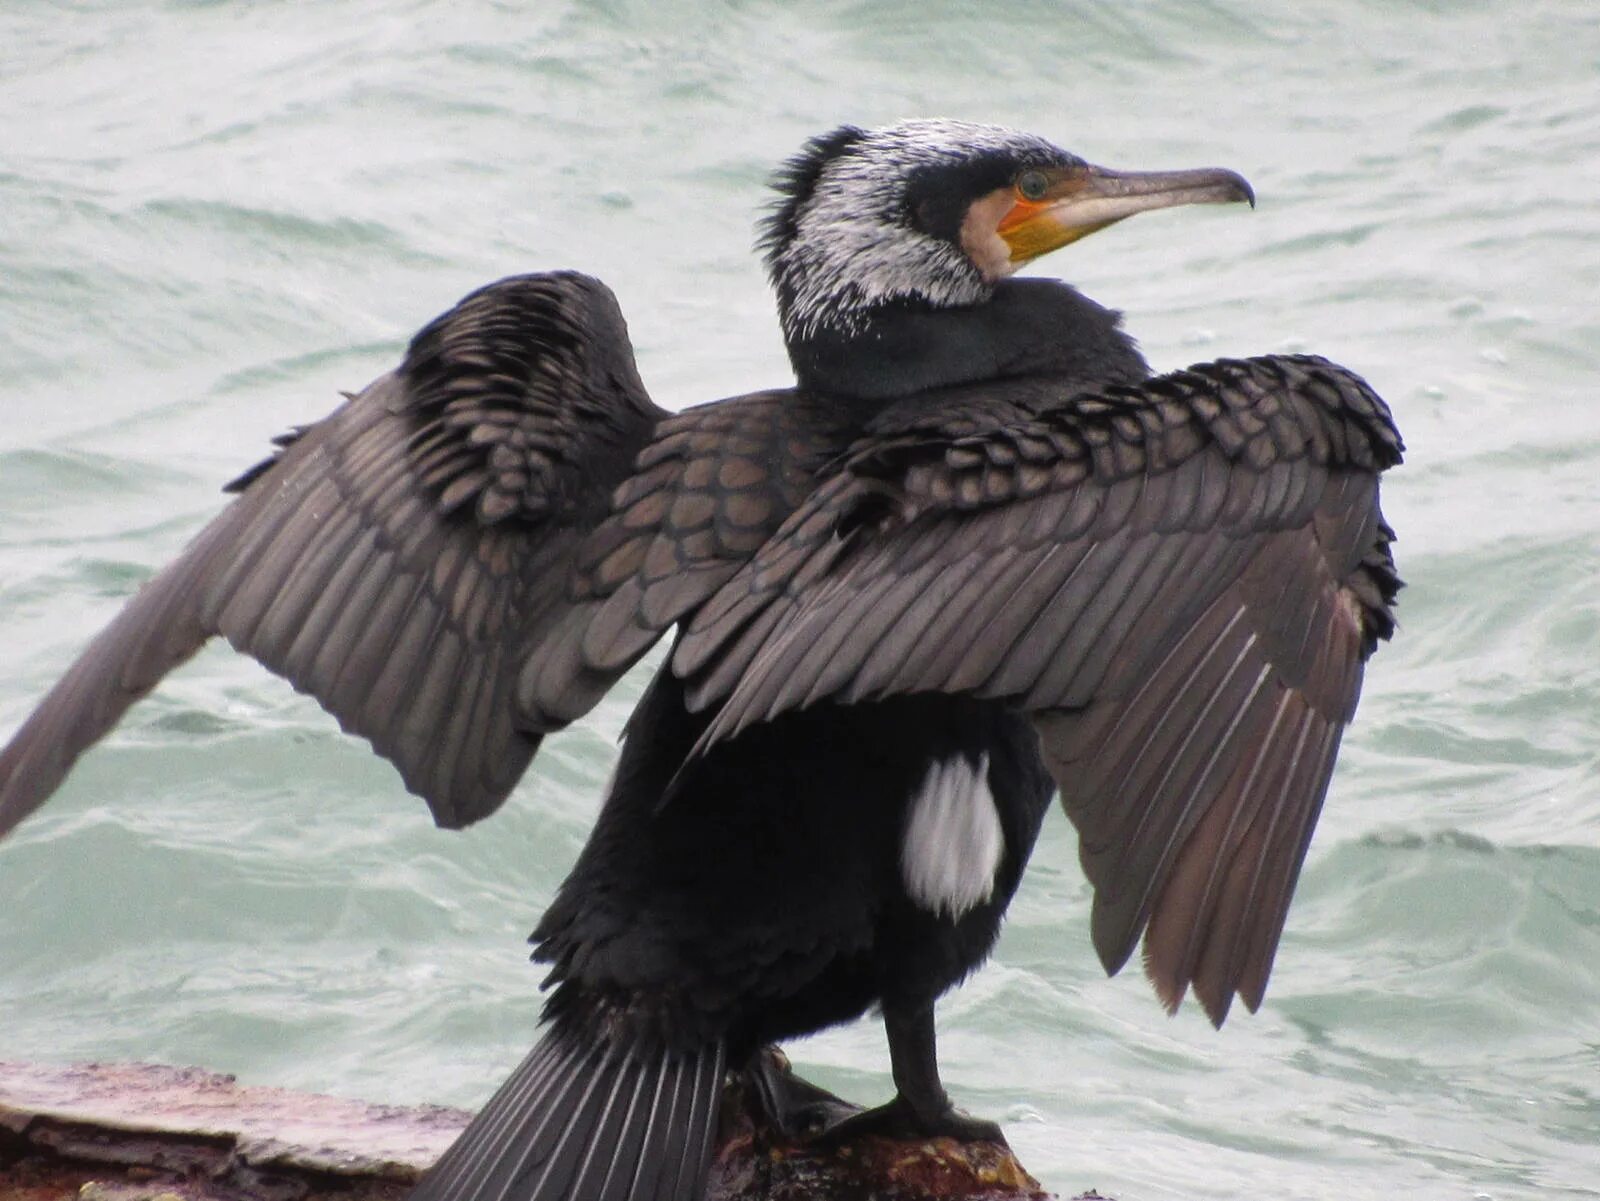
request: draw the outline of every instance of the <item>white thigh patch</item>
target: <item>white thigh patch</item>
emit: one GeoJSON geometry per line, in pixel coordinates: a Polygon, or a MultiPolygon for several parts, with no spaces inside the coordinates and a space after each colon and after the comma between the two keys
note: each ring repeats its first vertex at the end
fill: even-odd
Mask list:
{"type": "Polygon", "coordinates": [[[903,880],[911,897],[926,909],[957,919],[991,896],[995,875],[1003,850],[1003,836],[999,816],[987,784],[988,756],[984,754],[975,766],[963,755],[933,764],[911,803],[902,846],[901,863],[903,880]]]}

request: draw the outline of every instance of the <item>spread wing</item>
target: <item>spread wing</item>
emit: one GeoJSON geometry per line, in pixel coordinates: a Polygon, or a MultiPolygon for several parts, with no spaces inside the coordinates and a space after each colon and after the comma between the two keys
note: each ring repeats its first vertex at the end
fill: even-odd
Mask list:
{"type": "Polygon", "coordinates": [[[322,421],[280,440],[280,452],[230,486],[242,494],[132,600],[76,662],[0,754],[0,835],[48,798],[80,754],[114,725],[129,706],[216,633],[291,681],[392,761],[443,826],[465,826],[498,808],[557,718],[518,707],[518,667],[560,626],[570,607],[569,588],[576,548],[611,512],[610,496],[665,414],[650,402],[636,372],[625,325],[610,290],[584,275],[561,273],[507,278],[472,294],[414,338],[402,363],[322,421]]]}
{"type": "Polygon", "coordinates": [[[1319,358],[1274,357],[1211,364],[1097,395],[1032,404],[1029,415],[999,425],[954,421],[936,407],[862,447],[799,508],[770,542],[693,616],[673,655],[694,707],[719,707],[699,747],[820,700],[850,703],[931,690],[996,698],[1031,713],[1066,809],[1081,833],[1081,859],[1095,890],[1093,940],[1109,972],[1121,968],[1144,933],[1146,968],[1169,1007],[1191,986],[1219,1024],[1236,992],[1258,1006],[1300,864],[1325,792],[1342,728],[1352,718],[1365,659],[1394,626],[1389,608],[1398,587],[1378,499],[1378,473],[1399,460],[1401,445],[1385,405],[1360,379],[1319,358]]]}

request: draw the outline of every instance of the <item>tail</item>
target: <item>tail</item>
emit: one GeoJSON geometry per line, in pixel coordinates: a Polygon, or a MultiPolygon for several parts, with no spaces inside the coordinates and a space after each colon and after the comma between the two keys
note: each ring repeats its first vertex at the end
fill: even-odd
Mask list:
{"type": "Polygon", "coordinates": [[[413,1191],[408,1201],[701,1201],[709,1166],[725,1064],[725,1049],[719,1042],[688,1053],[588,1039],[556,1026],[539,1043],[413,1191]]]}

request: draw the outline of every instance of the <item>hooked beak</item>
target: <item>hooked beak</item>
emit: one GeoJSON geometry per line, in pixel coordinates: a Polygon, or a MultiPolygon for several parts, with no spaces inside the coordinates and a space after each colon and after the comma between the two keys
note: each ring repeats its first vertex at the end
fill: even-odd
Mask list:
{"type": "Polygon", "coordinates": [[[1012,264],[1022,264],[1142,211],[1183,205],[1247,202],[1254,208],[1255,196],[1248,182],[1235,172],[1217,167],[1165,172],[1119,172],[1085,164],[1043,171],[1049,184],[1042,196],[1032,200],[1016,194],[1014,206],[1000,221],[995,231],[1008,244],[1012,264]]]}

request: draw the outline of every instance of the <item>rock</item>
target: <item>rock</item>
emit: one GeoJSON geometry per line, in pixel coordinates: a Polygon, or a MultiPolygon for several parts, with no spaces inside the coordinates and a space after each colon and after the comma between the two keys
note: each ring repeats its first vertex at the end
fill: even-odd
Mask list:
{"type": "Polygon", "coordinates": [[[233,1078],[189,1068],[120,1064],[56,1066],[0,1062],[0,1201],[50,1201],[71,1196],[83,1201],[151,1201],[166,1194],[191,1199],[248,1196],[270,1201],[313,1201],[325,1197],[400,1198],[471,1118],[467,1112],[436,1107],[381,1106],[280,1089],[242,1086],[233,1078]]]}
{"type": "Polygon", "coordinates": [[[1049,1197],[1006,1148],[993,1142],[963,1143],[947,1138],[912,1141],[867,1136],[841,1146],[818,1147],[784,1137],[747,1104],[743,1088],[736,1081],[729,1084],[723,1099],[720,1136],[705,1201],[813,1201],[819,1197],[835,1201],[1049,1201],[1049,1197]]]}

